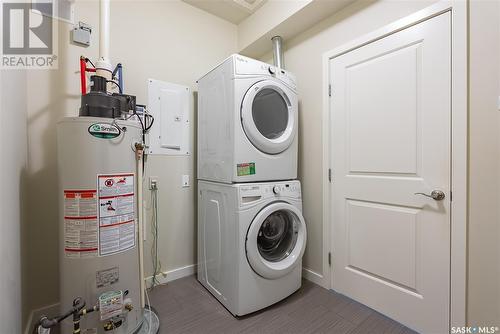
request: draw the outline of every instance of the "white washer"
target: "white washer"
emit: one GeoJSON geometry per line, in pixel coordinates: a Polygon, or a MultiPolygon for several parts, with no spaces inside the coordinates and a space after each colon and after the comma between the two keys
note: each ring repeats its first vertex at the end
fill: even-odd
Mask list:
{"type": "Polygon", "coordinates": [[[198,81],[198,179],[229,183],[250,182],[297,179],[297,148],[298,102],[294,75],[289,72],[250,58],[235,54],[228,58],[198,81]]]}
{"type": "Polygon", "coordinates": [[[300,181],[239,184],[232,185],[203,181],[198,181],[198,279],[233,315],[241,316],[269,306],[285,298],[301,287],[302,258],[306,243],[306,226],[302,213],[300,181]]]}

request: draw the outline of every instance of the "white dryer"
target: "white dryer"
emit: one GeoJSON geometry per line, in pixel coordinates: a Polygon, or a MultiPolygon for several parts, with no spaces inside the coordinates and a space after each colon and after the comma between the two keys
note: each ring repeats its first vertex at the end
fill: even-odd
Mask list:
{"type": "Polygon", "coordinates": [[[285,298],[301,287],[302,258],[306,243],[306,226],[301,211],[301,191],[299,181],[239,184],[233,185],[203,181],[198,181],[198,279],[233,315],[240,316],[265,308],[285,298]]]}
{"type": "Polygon", "coordinates": [[[298,101],[294,76],[289,72],[250,58],[235,54],[228,58],[198,81],[198,179],[229,183],[252,182],[295,179],[297,175],[297,151],[298,101]]]}

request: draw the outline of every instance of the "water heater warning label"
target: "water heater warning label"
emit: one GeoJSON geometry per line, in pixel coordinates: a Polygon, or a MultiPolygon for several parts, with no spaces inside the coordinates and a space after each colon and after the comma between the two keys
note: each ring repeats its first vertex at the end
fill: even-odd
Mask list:
{"type": "Polygon", "coordinates": [[[122,313],[123,303],[123,291],[109,291],[99,296],[99,305],[100,317],[101,321],[109,319],[122,313]]]}
{"type": "Polygon", "coordinates": [[[64,244],[66,257],[75,258],[92,257],[97,256],[98,250],[97,195],[95,190],[64,190],[64,244]]]}
{"type": "Polygon", "coordinates": [[[96,272],[96,287],[99,288],[105,287],[116,283],[119,281],[119,268],[118,266],[107,269],[101,270],[96,272]]]}
{"type": "Polygon", "coordinates": [[[118,253],[135,247],[135,233],[136,229],[135,212],[135,195],[134,174],[98,175],[99,237],[99,255],[104,256],[118,253]]]}

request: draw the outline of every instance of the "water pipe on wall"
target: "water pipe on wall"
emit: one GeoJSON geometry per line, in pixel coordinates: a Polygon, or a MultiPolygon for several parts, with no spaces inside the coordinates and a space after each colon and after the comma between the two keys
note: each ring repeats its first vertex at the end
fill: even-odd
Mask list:
{"type": "Polygon", "coordinates": [[[112,80],[112,67],[109,55],[110,43],[110,0],[100,0],[100,16],[99,39],[99,57],[96,63],[96,74],[100,76],[104,77],[108,80],[112,80]]]}

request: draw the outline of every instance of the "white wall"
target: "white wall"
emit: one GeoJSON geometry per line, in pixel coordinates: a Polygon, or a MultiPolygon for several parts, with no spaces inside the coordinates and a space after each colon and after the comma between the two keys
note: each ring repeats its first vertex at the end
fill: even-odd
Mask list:
{"type": "MultiPolygon", "coordinates": [[[[286,69],[296,73],[299,91],[299,177],[302,183],[303,199],[303,209],[308,229],[308,238],[306,251],[304,257],[304,266],[321,275],[323,274],[323,264],[325,260],[323,253],[323,218],[322,189],[324,177],[322,169],[322,93],[323,89],[322,56],[324,52],[331,50],[349,41],[426,7],[433,1],[369,1],[363,0],[350,5],[334,15],[320,22],[310,29],[285,43],[285,48],[284,60],[286,69]]],[[[272,56],[268,55],[263,61],[272,62],[272,56]]]]}
{"type": "Polygon", "coordinates": [[[21,237],[23,216],[22,211],[22,200],[23,178],[26,161],[26,73],[22,71],[2,71],[0,73],[0,141],[2,157],[0,159],[0,187],[1,191],[0,208],[0,266],[1,270],[0,279],[0,316],[1,332],[8,333],[21,333],[22,270],[21,265],[21,237]]]}
{"type": "Polygon", "coordinates": [[[500,172],[500,112],[497,107],[498,99],[500,95],[500,1],[470,1],[470,28],[470,70],[469,149],[469,198],[468,259],[469,263],[468,286],[468,321],[470,325],[500,326],[500,172]]]}
{"type": "MultiPolygon", "coordinates": [[[[27,172],[27,199],[29,207],[27,211],[29,254],[29,285],[26,290],[29,298],[25,306],[25,321],[27,311],[58,302],[58,232],[56,149],[55,123],[63,116],[77,116],[80,102],[79,57],[83,55],[95,60],[98,54],[98,26],[99,14],[97,1],[76,1],[75,21],[84,21],[92,26],[92,44],[88,49],[68,44],[70,25],[61,22],[59,26],[59,70],[29,72],[28,91],[29,168],[27,172]]],[[[115,62],[120,62],[124,65],[125,92],[137,96],[138,103],[147,104],[147,79],[152,78],[191,86],[195,91],[197,79],[214,65],[236,50],[236,26],[232,24],[180,1],[111,1],[111,59],[115,62]]],[[[187,157],[149,157],[147,174],[158,176],[160,189],[160,259],[165,271],[196,263],[195,206],[195,194],[194,155],[187,157]],[[181,174],[190,174],[193,187],[180,189],[181,174]]],[[[150,275],[149,238],[146,248],[146,275],[150,275]]],[[[145,192],[145,198],[149,200],[149,192],[145,192]]]]}

